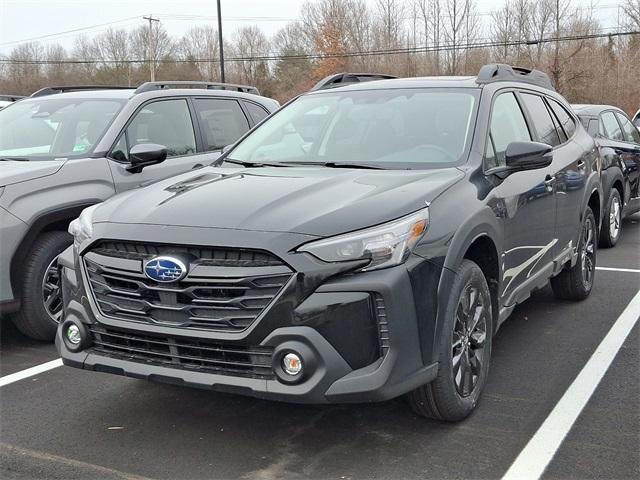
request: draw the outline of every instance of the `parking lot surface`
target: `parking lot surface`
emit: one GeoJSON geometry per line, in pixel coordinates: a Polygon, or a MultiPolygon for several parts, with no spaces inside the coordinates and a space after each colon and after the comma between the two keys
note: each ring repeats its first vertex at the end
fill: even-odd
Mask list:
{"type": "MultiPolygon", "coordinates": [[[[566,391],[640,287],[640,214],[625,221],[622,239],[615,249],[598,251],[596,283],[591,296],[580,304],[556,300],[548,287],[518,307],[496,336],[489,380],[479,408],[470,418],[458,424],[444,424],[415,417],[401,398],[381,404],[322,406],[301,406],[166,385],[61,367],[0,387],[0,461],[2,478],[250,478],[263,479],[285,478],[386,479],[415,478],[501,478],[566,391]]],[[[640,478],[640,375],[640,330],[636,324],[591,398],[550,463],[543,478],[640,478]]],[[[1,376],[8,375],[57,358],[54,346],[26,340],[5,321],[2,326],[1,376]]]]}

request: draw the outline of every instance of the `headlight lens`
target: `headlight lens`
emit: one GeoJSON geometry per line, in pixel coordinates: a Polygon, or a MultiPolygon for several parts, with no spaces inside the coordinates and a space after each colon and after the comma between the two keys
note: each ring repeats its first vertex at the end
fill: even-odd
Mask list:
{"type": "Polygon", "coordinates": [[[426,208],[415,213],[397,220],[378,226],[313,242],[304,245],[298,248],[298,252],[307,252],[326,262],[339,262],[359,260],[371,260],[361,271],[369,271],[398,265],[404,262],[427,229],[429,219],[428,212],[426,208]]]}
{"type": "Polygon", "coordinates": [[[74,238],[74,243],[77,247],[85,241],[91,238],[93,233],[93,224],[92,219],[93,213],[98,206],[97,204],[84,209],[78,218],[74,220],[69,224],[68,231],[74,238]]]}

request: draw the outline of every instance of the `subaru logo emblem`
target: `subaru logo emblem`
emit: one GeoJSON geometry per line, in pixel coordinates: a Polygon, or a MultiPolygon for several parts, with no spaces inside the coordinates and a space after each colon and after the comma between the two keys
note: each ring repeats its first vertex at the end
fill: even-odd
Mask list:
{"type": "Polygon", "coordinates": [[[147,277],[158,282],[173,282],[181,280],[187,273],[187,266],[181,261],[173,257],[161,256],[147,261],[144,266],[144,272],[147,277]]]}

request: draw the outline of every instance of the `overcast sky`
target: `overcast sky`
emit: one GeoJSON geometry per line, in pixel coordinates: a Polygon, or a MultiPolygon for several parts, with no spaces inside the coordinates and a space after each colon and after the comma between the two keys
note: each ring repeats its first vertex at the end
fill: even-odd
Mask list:
{"type": "MultiPolygon", "coordinates": [[[[59,43],[66,47],[72,47],[74,38],[81,34],[94,35],[109,28],[132,28],[143,23],[142,16],[151,13],[158,17],[171,35],[180,36],[193,25],[207,23],[215,25],[216,0],[0,0],[0,54],[8,54],[16,44],[26,40],[37,39],[44,43],[59,43]],[[92,26],[96,27],[79,32],[59,33],[92,26]],[[198,16],[202,18],[179,19],[175,15],[198,16]],[[48,35],[53,35],[45,38],[36,38],[48,35]]],[[[275,32],[290,20],[297,18],[302,0],[222,0],[223,29],[226,36],[242,25],[257,24],[268,34],[275,32]]],[[[604,27],[614,27],[617,22],[619,0],[572,0],[573,4],[587,7],[592,1],[597,7],[596,13],[604,27]]],[[[500,8],[505,0],[477,0],[478,10],[483,13],[500,8]]],[[[372,4],[377,0],[364,0],[372,4]]]]}

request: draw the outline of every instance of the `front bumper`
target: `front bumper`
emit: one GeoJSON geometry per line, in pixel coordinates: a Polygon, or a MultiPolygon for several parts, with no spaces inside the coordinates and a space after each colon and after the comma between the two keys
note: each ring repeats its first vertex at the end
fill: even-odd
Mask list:
{"type": "MultiPolygon", "coordinates": [[[[378,271],[349,275],[330,275],[305,294],[297,294],[310,275],[299,275],[251,328],[239,334],[208,332],[199,334],[178,328],[136,324],[104,317],[84,288],[82,271],[69,248],[60,257],[65,305],[64,318],[56,337],[56,345],[64,363],[70,366],[155,381],[241,394],[268,399],[300,403],[337,403],[382,401],[399,396],[433,380],[437,372],[437,363],[423,362],[423,358],[432,358],[431,352],[425,356],[421,339],[430,326],[419,326],[425,315],[417,315],[412,270],[439,275],[439,268],[416,256],[405,265],[378,271]],[[81,351],[73,352],[63,337],[63,329],[69,320],[93,328],[115,328],[135,335],[141,332],[146,335],[171,336],[172,342],[214,341],[230,347],[251,345],[272,351],[273,375],[252,378],[248,376],[214,372],[191,366],[183,367],[157,362],[107,354],[92,346],[93,335],[88,332],[88,341],[81,351]],[[300,353],[303,359],[304,373],[300,379],[289,380],[279,369],[279,360],[288,350],[300,353]],[[385,318],[384,333],[380,332],[380,319],[376,313],[375,304],[384,305],[385,318]]],[[[434,318],[425,321],[435,322],[434,318]]]]}

